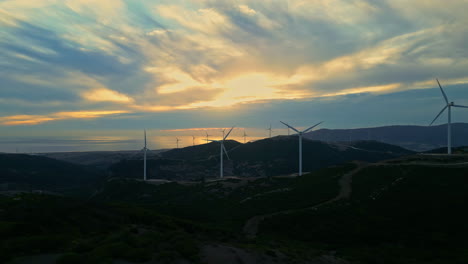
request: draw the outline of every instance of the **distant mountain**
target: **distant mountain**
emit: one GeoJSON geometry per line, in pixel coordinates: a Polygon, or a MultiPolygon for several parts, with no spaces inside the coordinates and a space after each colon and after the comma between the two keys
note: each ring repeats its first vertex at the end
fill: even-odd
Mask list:
{"type": "Polygon", "coordinates": [[[25,190],[41,190],[61,193],[61,192],[79,189],[88,189],[93,187],[104,178],[104,174],[96,169],[57,160],[40,156],[20,154],[0,154],[0,191],[25,190]]]}
{"type": "MultiPolygon", "coordinates": [[[[243,144],[230,140],[225,142],[229,157],[224,160],[225,176],[241,176],[252,177],[282,175],[296,173],[298,169],[298,138],[294,136],[280,136],[243,144]]],[[[399,147],[375,141],[364,141],[340,143],[329,143],[304,139],[303,144],[303,170],[307,172],[355,160],[374,162],[410,154],[414,152],[399,147]]],[[[148,160],[148,178],[179,179],[193,179],[213,178],[219,176],[219,158],[220,148],[219,143],[214,142],[207,144],[171,150],[160,154],[162,158],[156,158],[148,160]]],[[[110,167],[112,176],[122,178],[141,178],[143,164],[141,159],[132,159],[119,162],[110,167]]]]}
{"type": "MultiPolygon", "coordinates": [[[[437,148],[447,147],[447,125],[431,126],[401,126],[389,126],[369,128],[347,129],[321,129],[307,133],[303,136],[310,139],[332,142],[341,142],[361,140],[373,140],[395,145],[416,151],[425,151],[437,148]]],[[[452,142],[453,146],[468,146],[468,123],[454,123],[452,126],[452,142]]]]}

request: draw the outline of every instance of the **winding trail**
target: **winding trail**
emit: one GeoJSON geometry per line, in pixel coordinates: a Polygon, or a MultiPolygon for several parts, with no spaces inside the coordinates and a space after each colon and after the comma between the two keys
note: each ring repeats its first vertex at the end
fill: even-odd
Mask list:
{"type": "Polygon", "coordinates": [[[399,158],[375,163],[364,163],[355,161],[354,163],[358,166],[351,171],[343,175],[339,181],[340,191],[336,197],[322,203],[309,207],[297,209],[292,209],[280,211],[268,214],[260,215],[255,216],[247,220],[243,228],[243,232],[247,238],[252,239],[256,238],[259,226],[262,221],[268,218],[283,214],[288,214],[316,209],[324,205],[343,199],[349,199],[352,192],[352,179],[354,175],[363,169],[369,167],[386,165],[389,166],[412,166],[438,167],[453,168],[461,168],[468,167],[468,162],[446,163],[422,161],[404,162],[404,159],[399,158]],[[395,164],[396,161],[403,161],[403,162],[395,164]]]}
{"type": "Polygon", "coordinates": [[[243,232],[248,239],[253,239],[257,237],[258,227],[263,220],[279,215],[284,214],[288,214],[305,211],[312,210],[324,205],[334,202],[341,199],[347,199],[351,196],[352,190],[352,177],[363,168],[368,166],[368,164],[358,162],[354,162],[357,166],[356,168],[349,172],[343,175],[339,181],[340,191],[337,196],[329,200],[316,205],[304,208],[298,209],[290,209],[276,212],[268,214],[260,215],[255,216],[247,220],[243,228],[243,232]]]}

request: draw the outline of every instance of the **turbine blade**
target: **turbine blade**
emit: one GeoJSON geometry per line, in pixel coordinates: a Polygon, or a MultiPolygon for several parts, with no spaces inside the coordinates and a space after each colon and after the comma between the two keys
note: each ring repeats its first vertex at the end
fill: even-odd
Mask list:
{"type": "Polygon", "coordinates": [[[468,108],[468,106],[457,105],[453,105],[451,106],[463,108],[468,108]]]}
{"type": "Polygon", "coordinates": [[[281,123],[290,128],[298,133],[300,133],[298,130],[284,122],[280,121],[281,123]]]}
{"type": "Polygon", "coordinates": [[[233,126],[226,135],[223,139],[224,140],[227,138],[232,131],[234,127],[235,126],[233,126]]]}
{"type": "Polygon", "coordinates": [[[448,109],[448,106],[445,106],[434,119],[430,124],[430,126],[437,120],[440,115],[444,112],[447,107],[448,109]]]}
{"type": "Polygon", "coordinates": [[[230,158],[226,149],[223,143],[222,146],[224,152],[228,159],[229,161],[230,159],[230,158]]]}
{"type": "Polygon", "coordinates": [[[314,128],[324,122],[322,121],[316,124],[317,125],[312,126],[307,129],[302,132],[305,133],[314,128]]]}
{"type": "Polygon", "coordinates": [[[438,79],[436,79],[442,93],[445,100],[448,105],[449,103],[448,99],[438,79]]]}

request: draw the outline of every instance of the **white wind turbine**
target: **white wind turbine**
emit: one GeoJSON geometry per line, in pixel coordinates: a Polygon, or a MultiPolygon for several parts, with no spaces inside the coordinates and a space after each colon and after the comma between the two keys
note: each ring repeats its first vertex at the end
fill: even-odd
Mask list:
{"type": "Polygon", "coordinates": [[[147,147],[146,130],[145,128],[144,133],[144,148],[142,150],[144,153],[144,181],[148,180],[147,179],[147,152],[149,149],[147,147]]]}
{"type": "Polygon", "coordinates": [[[305,133],[309,131],[322,123],[323,123],[323,121],[318,123],[317,124],[306,129],[302,131],[300,131],[284,122],[280,121],[280,122],[293,130],[297,132],[297,134],[299,137],[299,176],[302,176],[302,137],[303,133],[305,133]]]}
{"type": "Polygon", "coordinates": [[[209,132],[205,131],[206,135],[206,139],[207,143],[209,140],[209,136],[212,136],[207,133],[209,132]]]}
{"type": "Polygon", "coordinates": [[[269,138],[271,138],[272,131],[272,127],[270,123],[269,129],[268,127],[267,130],[269,130],[269,138]]]}
{"type": "Polygon", "coordinates": [[[224,145],[224,142],[229,135],[232,131],[234,127],[232,127],[229,131],[222,139],[223,140],[210,140],[208,141],[215,142],[219,142],[220,144],[220,178],[223,178],[223,155],[224,157],[223,152],[225,153],[228,159],[229,159],[229,156],[226,149],[224,145]]]}
{"type": "Polygon", "coordinates": [[[439,79],[436,79],[446,103],[447,104],[439,113],[430,124],[430,126],[434,123],[443,112],[448,108],[448,112],[447,135],[447,152],[448,154],[452,154],[451,126],[451,107],[453,107],[468,108],[468,106],[456,105],[455,106],[454,102],[449,102],[447,97],[438,80],[439,79]]]}

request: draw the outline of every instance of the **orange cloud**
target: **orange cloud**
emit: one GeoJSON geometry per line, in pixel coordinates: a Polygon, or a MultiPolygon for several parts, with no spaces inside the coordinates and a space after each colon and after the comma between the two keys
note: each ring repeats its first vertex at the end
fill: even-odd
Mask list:
{"type": "Polygon", "coordinates": [[[23,125],[36,125],[47,122],[59,120],[74,119],[94,119],[99,118],[104,116],[121,114],[129,112],[127,111],[77,111],[73,112],[61,112],[53,113],[49,115],[16,115],[12,116],[0,117],[0,124],[8,126],[23,125]]]}
{"type": "Polygon", "coordinates": [[[133,99],[126,95],[113,90],[112,90],[105,88],[100,88],[89,91],[82,93],[82,97],[89,101],[104,102],[104,101],[122,103],[128,103],[133,102],[133,99]]]}

